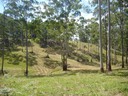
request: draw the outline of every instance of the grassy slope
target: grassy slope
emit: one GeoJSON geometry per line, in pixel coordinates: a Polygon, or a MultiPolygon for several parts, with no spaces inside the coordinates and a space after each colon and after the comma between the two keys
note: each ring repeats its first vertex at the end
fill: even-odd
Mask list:
{"type": "MultiPolygon", "coordinates": [[[[128,96],[128,71],[126,70],[114,70],[113,72],[109,73],[102,73],[104,74],[99,73],[99,66],[98,62],[99,61],[94,58],[93,57],[93,62],[88,62],[82,63],[84,62],[79,62],[73,59],[68,59],[68,63],[70,67],[69,69],[73,71],[63,72],[62,72],[59,67],[53,69],[46,67],[44,63],[48,62],[54,66],[53,62],[56,63],[60,64],[61,62],[61,57],[58,53],[54,53],[52,49],[48,49],[47,51],[50,52],[51,50],[51,54],[49,54],[50,58],[48,59],[43,57],[47,56],[46,49],[40,48],[38,44],[34,43],[34,45],[33,49],[34,53],[30,53],[30,56],[29,63],[34,66],[29,66],[29,77],[27,78],[23,76],[23,74],[25,67],[25,61],[24,57],[25,57],[24,53],[20,51],[16,51],[12,52],[10,56],[6,55],[6,59],[11,59],[9,60],[5,60],[5,68],[9,73],[4,76],[5,77],[0,76],[0,92],[4,93],[9,92],[9,95],[14,96],[128,96]],[[15,60],[15,56],[12,55],[16,54],[20,57],[15,60]],[[19,62],[15,62],[19,58],[23,60],[19,62]]],[[[97,54],[95,45],[91,45],[90,49],[90,53],[97,54]]],[[[91,56],[87,54],[82,53],[80,50],[77,50],[76,49],[77,53],[84,54],[87,59],[88,57],[90,61],[91,56]]],[[[85,44],[86,46],[85,50],[87,51],[87,44],[85,44]]],[[[120,56],[116,57],[120,60],[120,56]]],[[[117,69],[114,65],[113,69],[117,69]]],[[[79,45],[78,46],[82,48],[80,49],[84,48],[79,45]]],[[[31,51],[31,48],[29,48],[29,52],[31,51]]],[[[84,45],[83,43],[82,46],[84,45]]]]}

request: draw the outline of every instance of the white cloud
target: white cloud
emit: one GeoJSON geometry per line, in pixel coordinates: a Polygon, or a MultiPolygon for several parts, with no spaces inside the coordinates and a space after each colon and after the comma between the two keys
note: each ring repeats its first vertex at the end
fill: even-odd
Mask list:
{"type": "Polygon", "coordinates": [[[86,19],[90,19],[94,16],[93,15],[92,13],[87,13],[81,12],[81,16],[82,16],[86,19]]]}

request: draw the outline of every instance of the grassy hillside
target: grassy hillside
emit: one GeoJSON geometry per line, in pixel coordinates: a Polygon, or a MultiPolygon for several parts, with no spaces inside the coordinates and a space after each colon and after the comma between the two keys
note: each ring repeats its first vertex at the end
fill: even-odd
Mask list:
{"type": "MultiPolygon", "coordinates": [[[[100,73],[99,68],[99,66],[98,47],[92,44],[89,44],[77,42],[71,42],[72,47],[70,55],[68,59],[68,70],[70,71],[64,72],[62,71],[61,58],[60,52],[55,48],[42,48],[36,43],[32,42],[33,46],[33,47],[29,46],[29,74],[28,78],[24,77],[25,67],[25,47],[23,48],[23,52],[19,46],[12,51],[13,52],[6,53],[5,58],[5,62],[4,69],[6,73],[4,76],[0,76],[0,96],[128,96],[128,73],[127,69],[119,69],[121,60],[119,54],[117,57],[118,62],[117,65],[113,65],[112,67],[113,71],[109,73],[100,73]],[[50,58],[46,58],[48,53],[50,58]]],[[[105,50],[103,50],[104,56],[103,58],[105,58],[105,50]]],[[[0,61],[1,63],[1,58],[0,61]]]]}

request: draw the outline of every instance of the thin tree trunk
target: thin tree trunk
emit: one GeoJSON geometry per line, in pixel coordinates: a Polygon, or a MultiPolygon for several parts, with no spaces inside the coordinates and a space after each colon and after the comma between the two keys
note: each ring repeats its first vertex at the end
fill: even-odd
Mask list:
{"type": "Polygon", "coordinates": [[[33,54],[33,49],[32,38],[33,30],[30,29],[31,35],[31,46],[32,52],[33,54]]]}
{"type": "Polygon", "coordinates": [[[26,25],[26,69],[25,76],[28,76],[28,27],[26,25]]]}
{"type": "Polygon", "coordinates": [[[127,45],[126,52],[126,63],[128,69],[128,47],[127,45]]]}
{"type": "Polygon", "coordinates": [[[122,68],[124,68],[124,31],[123,33],[124,29],[123,31],[124,22],[122,21],[124,21],[123,16],[123,9],[124,11],[123,6],[123,0],[122,0],[117,1],[121,4],[120,11],[121,16],[120,19],[120,24],[121,38],[121,45],[122,59],[122,68]]]}
{"type": "Polygon", "coordinates": [[[4,23],[3,32],[2,36],[3,34],[2,47],[3,47],[2,50],[2,61],[1,72],[4,76],[4,60],[5,48],[5,35],[4,37],[5,29],[5,12],[4,15],[4,23]]]}
{"type": "Polygon", "coordinates": [[[114,63],[115,65],[117,60],[116,53],[116,45],[114,41],[114,63]]]}
{"type": "Polygon", "coordinates": [[[105,44],[106,54],[106,70],[107,68],[107,27],[106,18],[105,16],[104,21],[105,33],[106,44],[105,42],[106,46],[105,44]]]}
{"type": "Polygon", "coordinates": [[[108,62],[107,63],[108,67],[108,71],[112,71],[111,66],[111,53],[110,55],[111,51],[110,48],[111,48],[110,44],[111,46],[110,41],[110,35],[111,37],[110,32],[111,29],[110,24],[110,0],[108,0],[108,60],[107,58],[108,62]]]}
{"type": "Polygon", "coordinates": [[[24,46],[23,42],[24,44],[23,34],[23,30],[21,30],[21,41],[22,51],[23,53],[23,44],[24,46]]]}
{"type": "Polygon", "coordinates": [[[107,44],[108,46],[107,39],[107,29],[106,31],[106,69],[108,69],[107,62],[107,44]]]}
{"type": "Polygon", "coordinates": [[[98,0],[99,4],[99,33],[100,37],[99,35],[100,39],[99,45],[100,47],[100,71],[103,72],[104,72],[103,64],[102,57],[102,32],[101,28],[102,30],[101,25],[101,0],[98,0]]]}
{"type": "Polygon", "coordinates": [[[88,39],[88,52],[90,52],[90,43],[88,39]]]}
{"type": "MultiPolygon", "coordinates": [[[[122,46],[121,44],[122,49],[121,47],[122,51],[122,68],[124,68],[124,43],[123,45],[124,41],[123,39],[124,37],[123,28],[120,29],[122,29],[121,34],[121,40],[122,46]]],[[[122,24],[122,26],[123,26],[123,25],[122,24]]]]}
{"type": "Polygon", "coordinates": [[[99,56],[99,43],[97,46],[97,52],[98,54],[97,55],[99,56]]]}

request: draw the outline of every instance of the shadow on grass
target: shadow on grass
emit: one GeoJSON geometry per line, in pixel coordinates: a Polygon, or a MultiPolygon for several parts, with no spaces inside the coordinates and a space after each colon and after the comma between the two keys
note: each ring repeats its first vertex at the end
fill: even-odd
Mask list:
{"type": "Polygon", "coordinates": [[[79,62],[84,65],[96,66],[96,67],[100,65],[94,62],[94,58],[91,57],[91,58],[85,55],[86,54],[81,54],[76,52],[72,52],[74,53],[70,54],[69,58],[77,61],[78,62],[79,62]]]}
{"type": "Polygon", "coordinates": [[[121,81],[120,84],[121,82],[121,87],[118,89],[122,91],[120,92],[127,93],[127,94],[123,96],[128,96],[128,81],[121,81]]]}
{"type": "Polygon", "coordinates": [[[28,62],[30,66],[37,65],[37,62],[35,53],[31,52],[30,51],[29,56],[28,62]]]}
{"type": "Polygon", "coordinates": [[[8,60],[8,64],[20,65],[18,64],[21,62],[22,62],[24,57],[22,55],[16,54],[11,54],[7,57],[5,58],[8,60]]]}
{"type": "Polygon", "coordinates": [[[113,71],[109,74],[106,75],[108,76],[117,76],[124,77],[128,77],[128,69],[124,69],[118,68],[120,69],[113,69],[113,71]]]}
{"type": "MultiPolygon", "coordinates": [[[[6,59],[8,64],[18,65],[22,62],[23,63],[25,63],[26,59],[25,56],[22,55],[17,53],[8,53],[10,52],[6,53],[6,55],[5,59],[6,59]]],[[[29,53],[28,60],[29,67],[30,66],[32,66],[37,64],[36,58],[35,55],[36,57],[35,53],[29,53]]]]}
{"type": "MultiPolygon", "coordinates": [[[[85,74],[94,73],[99,73],[99,70],[67,70],[69,71],[64,71],[60,73],[56,74],[43,75],[39,74],[41,75],[29,75],[28,78],[36,78],[49,77],[59,77],[70,76],[75,75],[79,73],[85,74]]],[[[18,77],[26,77],[24,76],[15,76],[18,77]]]]}
{"type": "Polygon", "coordinates": [[[45,68],[46,67],[52,69],[54,69],[59,66],[61,66],[61,62],[57,61],[58,60],[53,60],[49,58],[45,58],[44,61],[45,68]]]}

